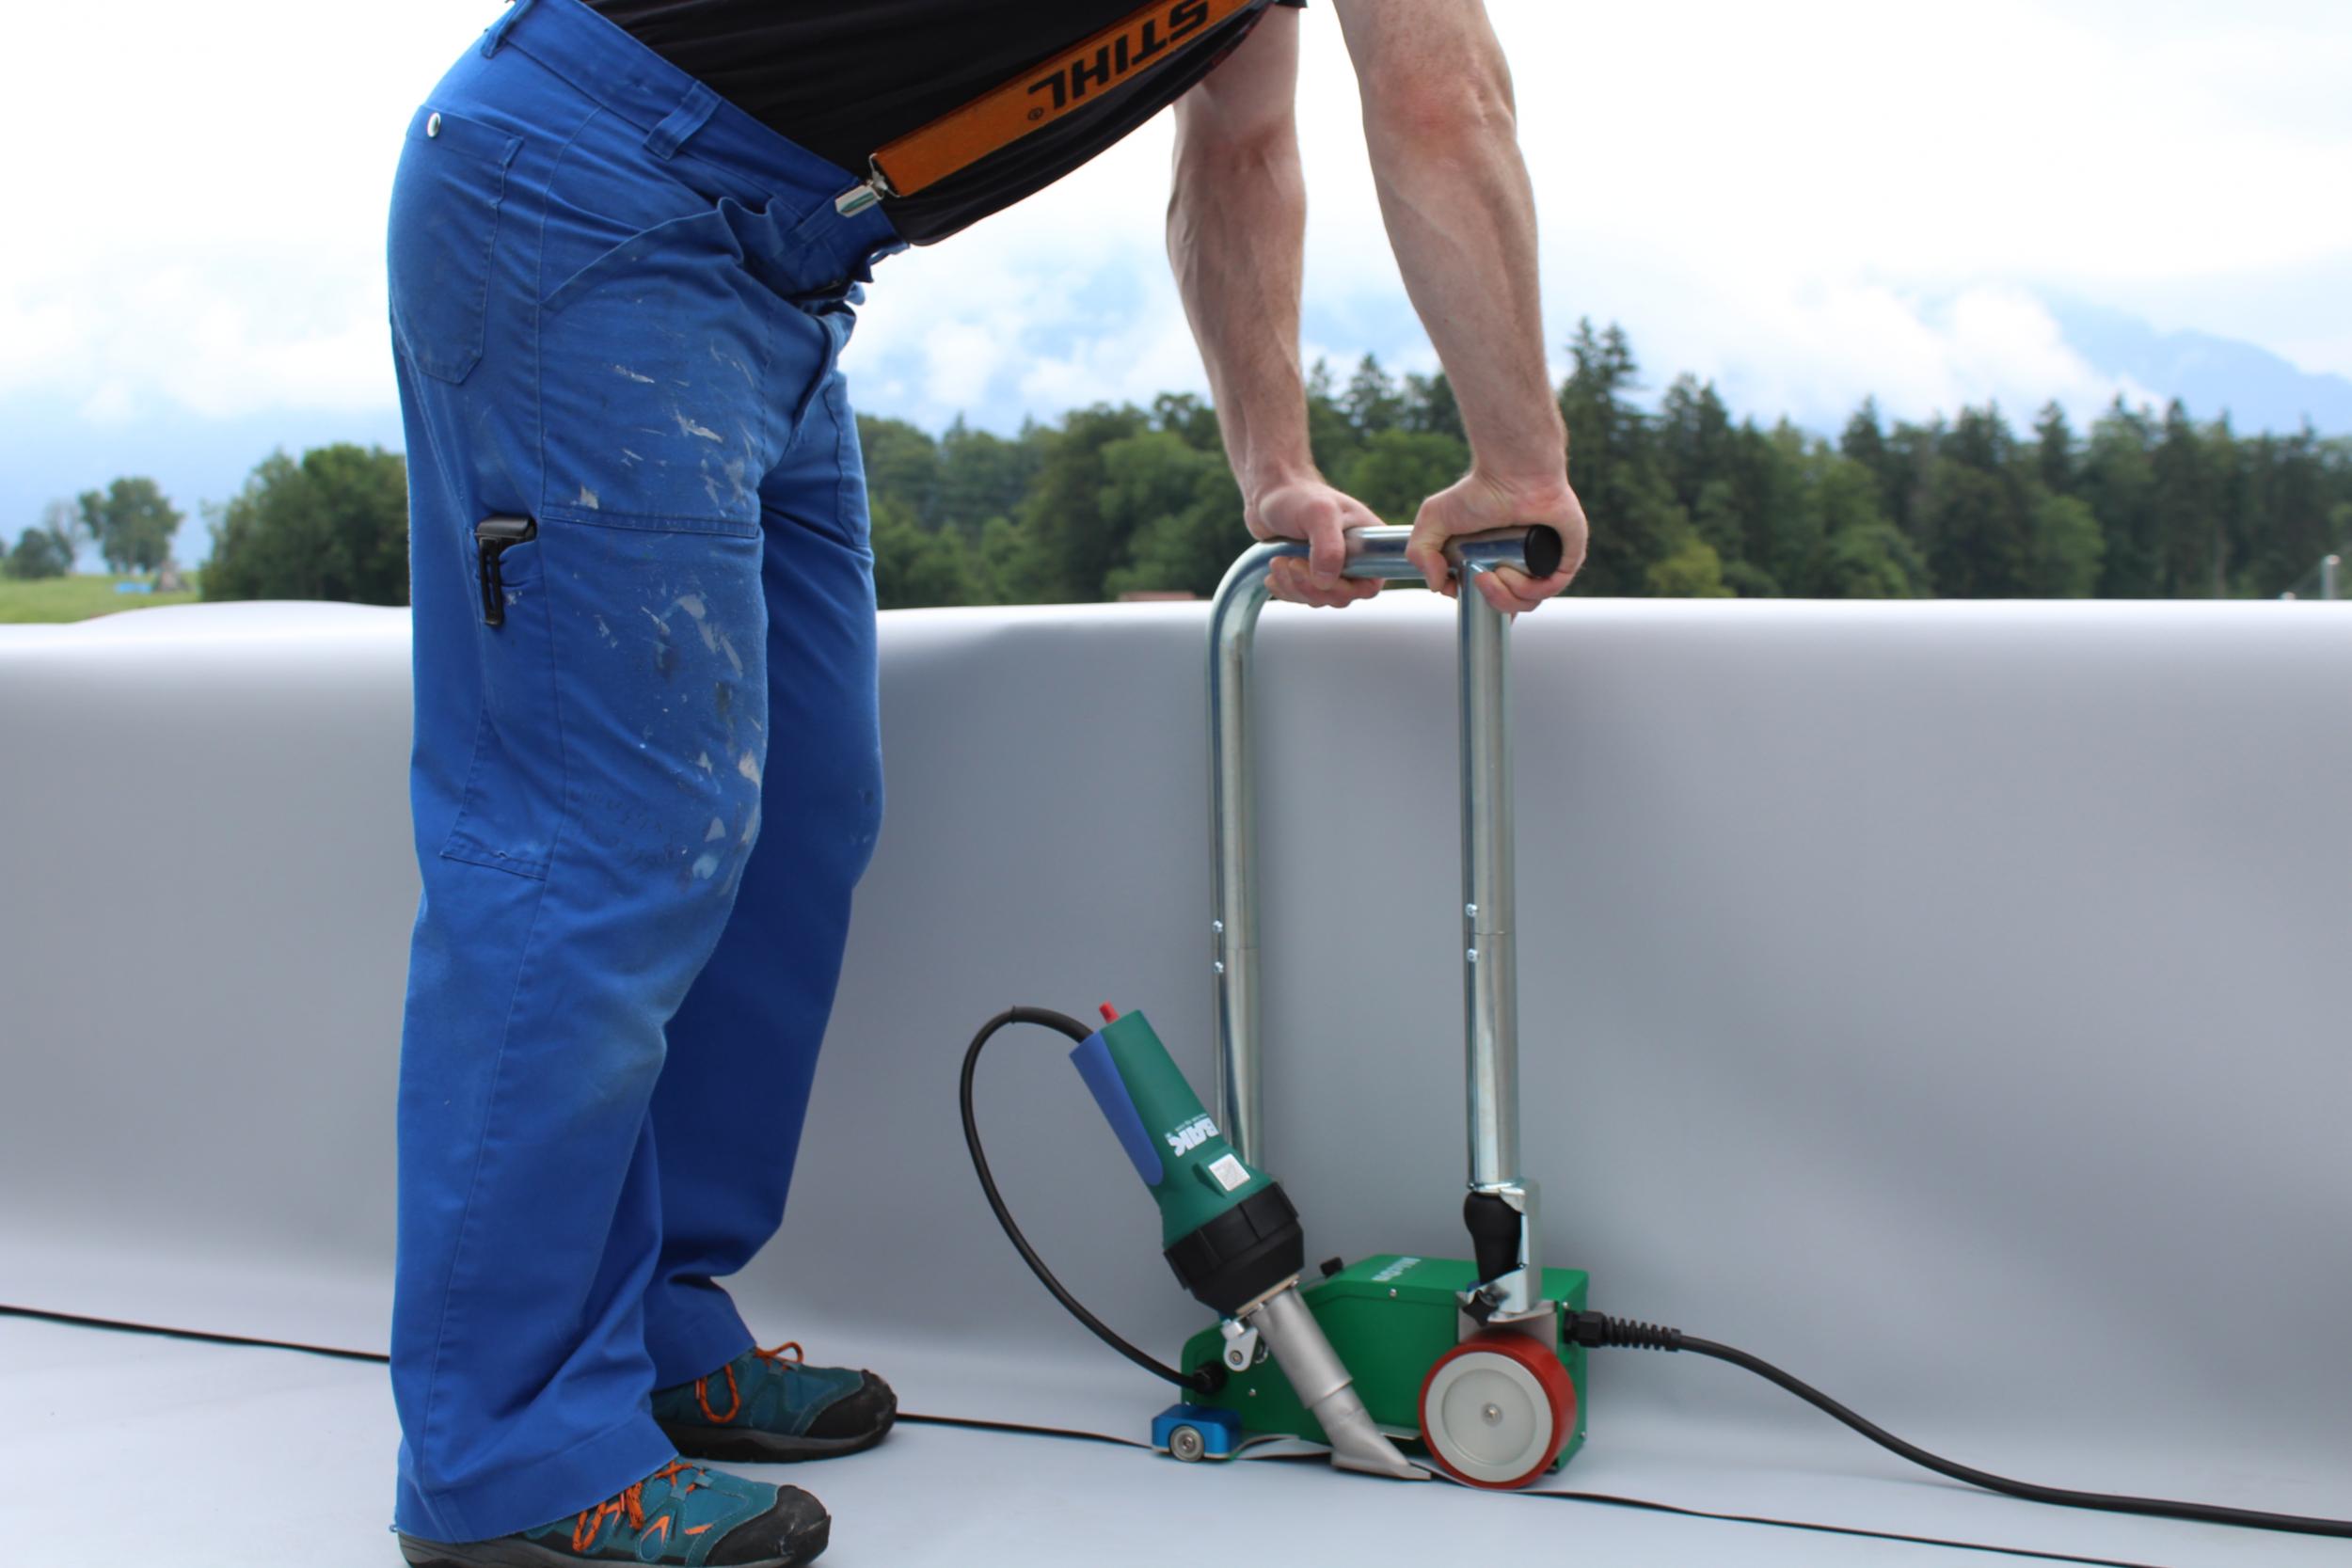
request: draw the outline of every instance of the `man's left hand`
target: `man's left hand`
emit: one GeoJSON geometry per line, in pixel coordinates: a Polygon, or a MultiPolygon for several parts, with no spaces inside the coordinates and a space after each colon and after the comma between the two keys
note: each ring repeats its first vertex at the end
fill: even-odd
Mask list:
{"type": "Polygon", "coordinates": [[[1380,525],[1383,520],[1359,502],[1318,477],[1286,482],[1267,488],[1251,499],[1245,517],[1251,532],[1261,540],[1290,539],[1305,541],[1311,549],[1307,559],[1286,558],[1276,561],[1268,572],[1269,589],[1277,598],[1321,608],[1340,608],[1375,595],[1383,585],[1379,580],[1343,578],[1346,555],[1343,535],[1347,530],[1380,525]]]}

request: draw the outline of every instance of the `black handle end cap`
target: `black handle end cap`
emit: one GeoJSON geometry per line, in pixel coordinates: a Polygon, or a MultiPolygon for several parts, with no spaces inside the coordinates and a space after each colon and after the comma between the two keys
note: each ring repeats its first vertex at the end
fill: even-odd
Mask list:
{"type": "Polygon", "coordinates": [[[1565,557],[1565,543],[1560,533],[1549,526],[1541,524],[1529,527],[1525,547],[1525,558],[1529,574],[1536,578],[1547,578],[1557,573],[1565,557]]]}

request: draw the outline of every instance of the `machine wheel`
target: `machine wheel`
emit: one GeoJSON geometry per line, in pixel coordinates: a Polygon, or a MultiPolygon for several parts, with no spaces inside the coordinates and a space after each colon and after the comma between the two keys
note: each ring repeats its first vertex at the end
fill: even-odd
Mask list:
{"type": "Polygon", "coordinates": [[[1531,1484],[1549,1469],[1576,1424],[1575,1388],[1559,1356],[1525,1334],[1488,1330],[1461,1342],[1434,1362],[1422,1385],[1419,1408],[1421,1430],[1432,1459],[1451,1476],[1472,1486],[1514,1490],[1531,1484]]]}
{"type": "Polygon", "coordinates": [[[1175,1427],[1169,1433],[1168,1450],[1177,1461],[1187,1463],[1198,1463],[1204,1457],[1206,1449],[1205,1439],[1198,1428],[1187,1424],[1175,1427]]]}

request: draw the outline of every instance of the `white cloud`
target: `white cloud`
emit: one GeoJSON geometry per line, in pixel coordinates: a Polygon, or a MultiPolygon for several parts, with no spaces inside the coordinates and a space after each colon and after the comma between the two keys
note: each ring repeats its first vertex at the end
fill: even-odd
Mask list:
{"type": "Polygon", "coordinates": [[[391,366],[381,281],[355,269],[321,269],[308,291],[279,273],[277,260],[231,251],[198,260],[183,258],[135,264],[102,261],[72,279],[44,279],[23,290],[33,330],[0,353],[0,389],[33,388],[92,399],[117,421],[164,406],[218,417],[274,407],[374,408],[391,402],[391,366]]]}
{"type": "Polygon", "coordinates": [[[107,7],[35,7],[10,18],[10,44],[0,82],[19,125],[72,128],[47,141],[21,137],[0,173],[0,198],[11,214],[32,215],[0,252],[0,389],[50,391],[116,419],[162,406],[217,416],[274,407],[388,407],[393,400],[382,265],[384,212],[408,112],[496,7],[480,0],[413,0],[397,17],[277,0],[227,0],[214,7],[125,0],[107,7]]]}
{"type": "MultiPolygon", "coordinates": [[[[2054,399],[2079,420],[2093,415],[2118,394],[2137,391],[2128,382],[2096,371],[2065,342],[2059,325],[2042,302],[2016,289],[1995,285],[1970,288],[1947,299],[1909,296],[1883,285],[1848,283],[1804,290],[1776,309],[1766,307],[1743,314],[1738,336],[1714,347],[1725,395],[1735,408],[1782,412],[1819,430],[1835,430],[1867,388],[1891,415],[1915,419],[1994,401],[2020,420],[2054,399]]],[[[1692,358],[1704,361],[1705,346],[1693,344],[1692,358]]]]}
{"type": "Polygon", "coordinates": [[[109,379],[103,382],[79,404],[77,413],[85,422],[101,428],[128,424],[137,414],[137,400],[130,385],[119,379],[109,379]]]}
{"type": "MultiPolygon", "coordinates": [[[[1624,321],[1648,367],[1716,376],[1740,409],[1832,421],[1869,389],[1893,412],[1918,415],[1970,400],[2098,402],[2111,391],[2066,347],[2036,296],[2061,293],[2274,347],[2310,368],[2352,372],[2341,302],[2352,281],[2352,203],[2340,198],[2352,151],[2352,18],[2338,0],[1985,0],[1966,8],[1832,0],[1765,8],[1731,0],[1617,7],[1491,0],[1514,68],[1543,229],[1549,341],[1559,345],[1579,315],[1624,321]]],[[[1,75],[15,124],[72,128],[70,138],[20,140],[0,174],[5,210],[33,216],[0,251],[0,391],[36,391],[101,422],[166,407],[212,414],[391,405],[380,260],[384,206],[406,116],[497,7],[485,0],[413,0],[396,15],[281,0],[121,0],[110,7],[44,7],[15,17],[1,75]]],[[[1204,386],[1159,250],[1169,135],[1164,119],[1055,189],[939,248],[885,262],[848,363],[864,404],[936,426],[958,412],[999,429],[1077,404],[1204,386]]],[[[1312,198],[1308,273],[1312,342],[1344,367],[1366,345],[1398,366],[1428,366],[1378,227],[1351,79],[1329,4],[1309,10],[1301,117],[1312,198]]]]}

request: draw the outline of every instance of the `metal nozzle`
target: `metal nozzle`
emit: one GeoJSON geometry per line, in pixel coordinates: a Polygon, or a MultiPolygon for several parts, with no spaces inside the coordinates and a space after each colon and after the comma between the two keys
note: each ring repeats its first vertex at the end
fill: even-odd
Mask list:
{"type": "Polygon", "coordinates": [[[1300,1400],[1324,1431],[1331,1446],[1333,1463],[1340,1467],[1403,1480],[1428,1480],[1428,1473],[1404,1456],[1374,1422],[1352,1385],[1352,1378],[1292,1283],[1279,1290],[1243,1315],[1244,1323],[1259,1332],[1300,1400]]]}

